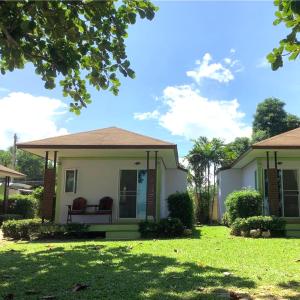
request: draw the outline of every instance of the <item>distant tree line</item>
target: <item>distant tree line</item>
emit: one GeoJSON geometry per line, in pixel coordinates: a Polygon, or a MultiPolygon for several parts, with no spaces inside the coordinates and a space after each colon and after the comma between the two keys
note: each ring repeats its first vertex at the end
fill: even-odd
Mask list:
{"type": "MultiPolygon", "coordinates": [[[[41,180],[43,179],[44,160],[37,156],[22,150],[17,149],[16,154],[16,170],[22,173],[26,174],[26,179],[30,181],[41,180]]],[[[14,164],[13,161],[13,147],[11,147],[7,150],[0,150],[0,164],[12,168],[14,164]]]]}

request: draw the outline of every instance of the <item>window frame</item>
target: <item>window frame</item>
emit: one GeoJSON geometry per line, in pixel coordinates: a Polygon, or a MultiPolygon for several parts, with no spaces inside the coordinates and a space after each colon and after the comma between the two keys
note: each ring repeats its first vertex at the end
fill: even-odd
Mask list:
{"type": "Polygon", "coordinates": [[[70,169],[65,169],[64,172],[64,193],[74,193],[74,195],[77,191],[77,186],[78,174],[78,170],[74,168],[68,168],[70,169]],[[67,191],[66,189],[67,185],[66,187],[67,181],[67,172],[71,172],[69,171],[73,171],[74,177],[74,182],[73,186],[72,191],[67,191]]]}

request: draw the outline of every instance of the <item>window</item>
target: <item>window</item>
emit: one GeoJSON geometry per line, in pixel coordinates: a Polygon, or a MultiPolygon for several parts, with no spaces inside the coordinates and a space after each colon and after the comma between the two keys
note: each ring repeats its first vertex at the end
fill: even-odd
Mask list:
{"type": "Polygon", "coordinates": [[[77,185],[77,170],[71,169],[65,171],[65,193],[72,192],[76,193],[77,185]]]}

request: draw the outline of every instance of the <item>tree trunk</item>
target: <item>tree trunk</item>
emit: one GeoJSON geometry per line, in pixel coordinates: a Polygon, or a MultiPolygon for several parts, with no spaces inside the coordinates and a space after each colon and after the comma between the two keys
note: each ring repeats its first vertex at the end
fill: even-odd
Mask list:
{"type": "Polygon", "coordinates": [[[213,215],[214,201],[216,186],[216,166],[214,163],[213,179],[213,188],[211,208],[210,214],[211,212],[211,217],[210,219],[212,225],[213,219],[213,215]]]}

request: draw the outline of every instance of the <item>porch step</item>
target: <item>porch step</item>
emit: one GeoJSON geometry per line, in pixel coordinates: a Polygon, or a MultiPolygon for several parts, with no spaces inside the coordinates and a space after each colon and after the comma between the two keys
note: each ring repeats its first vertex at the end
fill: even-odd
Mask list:
{"type": "Polygon", "coordinates": [[[287,230],[286,232],[286,236],[289,237],[293,237],[300,238],[300,230],[287,230]]]}
{"type": "Polygon", "coordinates": [[[294,223],[288,222],[291,220],[289,220],[285,227],[286,231],[286,236],[289,237],[300,237],[300,223],[294,223]]]}
{"type": "Polygon", "coordinates": [[[300,224],[290,223],[289,225],[289,223],[285,225],[285,229],[288,230],[300,230],[300,224]]]}
{"type": "Polygon", "coordinates": [[[94,224],[90,225],[88,230],[94,232],[105,232],[105,238],[108,240],[118,240],[139,239],[140,237],[139,228],[138,224],[94,224]]]}
{"type": "Polygon", "coordinates": [[[109,240],[130,240],[139,239],[140,237],[140,235],[139,231],[115,231],[113,232],[106,232],[106,239],[109,240]]]}
{"type": "Polygon", "coordinates": [[[300,226],[300,218],[282,218],[285,220],[286,224],[299,224],[300,226]]]}

